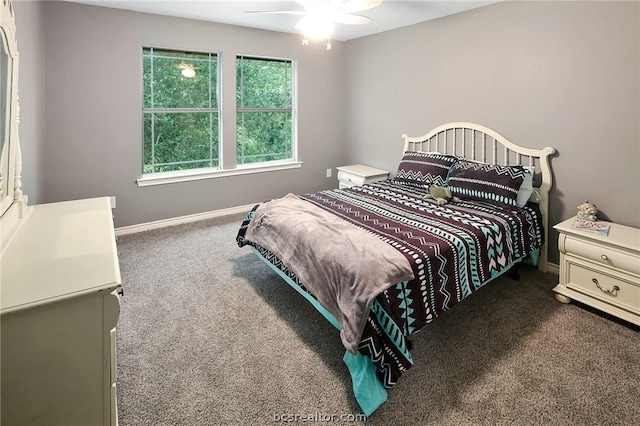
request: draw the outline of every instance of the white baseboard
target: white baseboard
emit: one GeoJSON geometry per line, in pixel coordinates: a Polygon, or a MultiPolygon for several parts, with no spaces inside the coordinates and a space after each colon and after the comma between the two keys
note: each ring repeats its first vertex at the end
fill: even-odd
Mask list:
{"type": "Polygon", "coordinates": [[[547,262],[547,272],[550,273],[557,275],[559,275],[559,265],[549,262],[547,262]]]}
{"type": "Polygon", "coordinates": [[[248,213],[257,203],[249,205],[234,207],[189,215],[173,218],[144,223],[140,224],[121,227],[115,229],[115,235],[119,236],[172,226],[218,217],[241,213],[248,213]]]}

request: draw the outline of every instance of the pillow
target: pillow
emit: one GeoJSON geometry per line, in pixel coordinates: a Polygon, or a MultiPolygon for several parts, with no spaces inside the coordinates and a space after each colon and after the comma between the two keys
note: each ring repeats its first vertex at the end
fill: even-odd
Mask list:
{"type": "Polygon", "coordinates": [[[452,194],[462,199],[484,201],[507,207],[516,207],[519,187],[520,189],[527,173],[526,169],[521,166],[503,166],[462,160],[455,163],[451,168],[447,182],[452,194]]]}
{"type": "MultiPolygon", "coordinates": [[[[535,172],[535,166],[522,166],[525,170],[526,173],[522,184],[518,190],[517,199],[516,203],[518,207],[523,207],[527,203],[530,198],[533,193],[534,195],[534,199],[540,200],[540,196],[538,192],[534,190],[533,184],[533,180],[535,172]]],[[[462,160],[478,163],[487,164],[476,160],[465,159],[464,157],[458,157],[462,160]]]]}
{"type": "Polygon", "coordinates": [[[518,191],[517,198],[517,207],[523,207],[527,203],[530,197],[533,192],[533,177],[535,170],[535,166],[521,166],[524,168],[525,172],[524,180],[520,187],[518,191]]]}
{"type": "Polygon", "coordinates": [[[405,151],[394,180],[397,182],[408,184],[414,186],[427,187],[432,184],[442,186],[446,186],[446,179],[450,168],[458,159],[454,156],[442,154],[434,152],[425,152],[405,151]]]}

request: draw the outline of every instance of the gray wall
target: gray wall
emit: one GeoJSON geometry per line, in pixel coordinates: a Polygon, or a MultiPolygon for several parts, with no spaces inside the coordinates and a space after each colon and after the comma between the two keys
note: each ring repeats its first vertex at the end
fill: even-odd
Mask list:
{"type": "Polygon", "coordinates": [[[20,65],[19,80],[20,114],[21,123],[19,129],[22,150],[23,166],[22,174],[23,192],[28,195],[30,204],[35,204],[43,202],[43,195],[44,175],[41,160],[44,150],[44,119],[45,115],[44,92],[44,45],[43,34],[44,26],[43,7],[41,2],[21,2],[14,2],[14,7],[16,19],[16,37],[18,45],[20,65]]]}
{"type": "MultiPolygon", "coordinates": [[[[331,52],[318,45],[302,46],[299,36],[288,34],[62,2],[46,2],[44,6],[46,113],[46,143],[43,168],[46,179],[43,202],[47,202],[106,195],[116,195],[115,223],[117,227],[249,204],[291,192],[298,193],[326,189],[337,185],[336,177],[326,179],[326,169],[339,166],[344,156],[343,140],[344,124],[340,100],[343,94],[342,61],[342,43],[335,43],[331,52]],[[142,152],[141,72],[141,46],[147,46],[222,52],[223,67],[233,71],[236,53],[290,58],[298,61],[298,124],[299,158],[305,164],[299,169],[211,179],[139,188],[134,181],[141,175],[142,152]]],[[[234,146],[234,117],[228,114],[224,120],[226,146],[234,146]]],[[[234,73],[225,73],[222,87],[235,87],[234,73]]],[[[226,91],[226,99],[234,99],[235,93],[226,91]]]]}
{"type": "MultiPolygon", "coordinates": [[[[472,121],[494,129],[518,144],[535,148],[556,147],[559,153],[552,161],[555,183],[550,199],[550,222],[554,224],[575,215],[577,205],[587,199],[600,207],[604,216],[615,222],[640,227],[640,4],[636,2],[517,2],[501,3],[394,31],[346,42],[345,69],[347,77],[346,137],[349,160],[395,170],[402,153],[401,133],[419,136],[440,124],[452,121],[472,121]]],[[[558,264],[557,232],[550,230],[550,261],[558,264]]]]}

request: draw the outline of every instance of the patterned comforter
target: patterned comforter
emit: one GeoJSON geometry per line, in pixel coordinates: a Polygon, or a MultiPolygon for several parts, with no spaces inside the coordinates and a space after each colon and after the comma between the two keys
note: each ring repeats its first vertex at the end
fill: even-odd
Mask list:
{"type": "MultiPolygon", "coordinates": [[[[379,295],[372,305],[358,349],[364,355],[370,357],[376,367],[378,377],[385,387],[392,388],[403,372],[412,366],[409,337],[466,297],[531,253],[537,253],[543,242],[541,215],[537,205],[530,203],[522,208],[509,209],[478,201],[447,204],[440,207],[434,199],[423,199],[426,190],[398,183],[392,179],[363,186],[305,194],[298,197],[337,215],[343,219],[371,232],[400,251],[410,262],[415,278],[392,286],[379,295]]],[[[239,246],[253,245],[266,260],[276,266],[305,291],[304,284],[272,253],[245,238],[245,231],[257,206],[247,216],[238,233],[237,240],[239,246]]]]}

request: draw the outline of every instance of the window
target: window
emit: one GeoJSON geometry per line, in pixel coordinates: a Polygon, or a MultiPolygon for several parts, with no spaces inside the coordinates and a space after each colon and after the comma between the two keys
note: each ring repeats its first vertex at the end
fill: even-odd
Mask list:
{"type": "Polygon", "coordinates": [[[294,107],[294,65],[292,60],[241,56],[236,57],[236,75],[227,75],[225,80],[236,78],[237,87],[235,111],[231,101],[225,106],[220,99],[222,76],[221,54],[192,52],[142,47],[143,77],[143,148],[142,175],[137,181],[138,187],[242,174],[297,168],[303,166],[297,159],[295,135],[296,131],[294,107]],[[236,137],[228,133],[225,141],[222,137],[221,114],[236,122],[236,137]],[[231,155],[229,166],[222,163],[224,149],[231,155]],[[231,159],[236,151],[236,162],[231,159]]]}
{"type": "Polygon", "coordinates": [[[219,137],[218,80],[218,56],[213,53],[199,53],[143,48],[143,173],[147,174],[199,168],[220,168],[219,137]]]}
{"type": "Polygon", "coordinates": [[[240,56],[236,57],[237,106],[237,143],[236,148],[238,165],[294,159],[293,135],[294,131],[293,122],[293,95],[292,82],[293,68],[291,60],[273,59],[240,56]]]}

